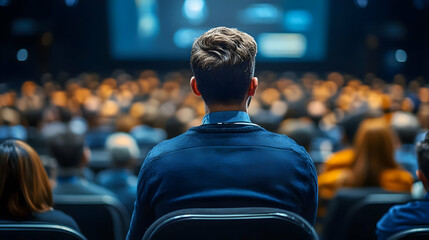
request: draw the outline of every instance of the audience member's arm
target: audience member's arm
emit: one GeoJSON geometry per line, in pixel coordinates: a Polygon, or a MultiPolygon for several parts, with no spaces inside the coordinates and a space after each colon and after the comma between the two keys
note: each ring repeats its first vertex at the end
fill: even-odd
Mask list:
{"type": "Polygon", "coordinates": [[[141,240],[144,234],[149,227],[155,220],[155,216],[150,204],[151,199],[149,193],[150,182],[151,178],[150,169],[145,163],[150,162],[146,159],[140,171],[138,179],[137,196],[134,206],[134,210],[133,212],[129,231],[127,235],[127,240],[141,240]]]}
{"type": "Polygon", "coordinates": [[[376,226],[376,230],[377,238],[379,240],[385,240],[397,231],[397,225],[396,228],[392,218],[394,216],[395,206],[391,208],[390,208],[388,212],[379,220],[376,226]],[[393,216],[392,215],[393,212],[393,216]]]}
{"type": "Polygon", "coordinates": [[[315,221],[318,204],[318,186],[317,173],[314,165],[310,157],[308,156],[307,162],[308,168],[308,178],[307,199],[307,204],[304,208],[302,215],[310,224],[314,225],[315,221]]]}

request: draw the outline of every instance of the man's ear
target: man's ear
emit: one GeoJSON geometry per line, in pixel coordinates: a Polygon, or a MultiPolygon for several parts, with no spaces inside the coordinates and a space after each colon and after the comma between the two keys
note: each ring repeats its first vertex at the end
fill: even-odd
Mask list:
{"type": "Polygon", "coordinates": [[[251,80],[248,91],[248,96],[254,96],[256,92],[256,90],[258,86],[258,79],[257,77],[253,77],[251,80]]]}
{"type": "Polygon", "coordinates": [[[417,169],[416,174],[419,179],[423,184],[426,190],[428,190],[429,188],[429,183],[426,177],[421,170],[418,170],[417,169]]]}
{"type": "Polygon", "coordinates": [[[196,78],[194,76],[192,77],[191,77],[190,81],[190,85],[193,93],[197,96],[201,96],[201,94],[198,89],[197,86],[196,78]]]}

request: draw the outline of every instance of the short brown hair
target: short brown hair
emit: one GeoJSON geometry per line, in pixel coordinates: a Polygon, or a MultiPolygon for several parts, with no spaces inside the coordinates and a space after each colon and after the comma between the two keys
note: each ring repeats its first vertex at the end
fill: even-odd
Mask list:
{"type": "Polygon", "coordinates": [[[0,144],[0,215],[15,218],[25,217],[34,212],[41,212],[49,209],[53,205],[52,194],[47,175],[40,159],[35,150],[25,143],[18,140],[6,140],[0,144]]]}
{"type": "Polygon", "coordinates": [[[194,75],[197,81],[197,86],[203,98],[206,103],[236,104],[242,102],[254,73],[255,63],[255,58],[257,51],[257,46],[255,40],[249,35],[234,28],[221,27],[217,27],[206,32],[196,39],[192,47],[190,63],[194,75]]]}

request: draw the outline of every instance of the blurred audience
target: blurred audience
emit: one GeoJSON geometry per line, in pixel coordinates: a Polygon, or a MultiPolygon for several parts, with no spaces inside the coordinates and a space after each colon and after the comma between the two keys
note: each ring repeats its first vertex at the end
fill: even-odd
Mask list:
{"type": "Polygon", "coordinates": [[[84,144],[84,140],[83,136],[69,132],[54,135],[49,141],[50,149],[59,166],[56,186],[53,191],[54,195],[107,195],[116,196],[112,192],[91,182],[86,179],[84,170],[90,159],[90,150],[84,144]]]}
{"type": "MultiPolygon", "coordinates": [[[[380,187],[389,191],[410,192],[413,181],[412,175],[408,172],[402,169],[396,162],[394,158],[394,135],[383,117],[376,119],[368,119],[363,121],[359,127],[354,144],[354,156],[350,167],[340,168],[327,171],[319,175],[318,179],[319,183],[319,195],[322,200],[331,199],[339,188],[346,187],[352,188],[371,187],[380,187]]],[[[325,206],[323,204],[324,201],[320,201],[320,215],[324,215],[325,206]]]]}
{"type": "MultiPolygon", "coordinates": [[[[339,187],[355,187],[374,185],[390,190],[409,191],[411,178],[407,172],[400,170],[399,164],[415,177],[416,164],[413,143],[423,140],[429,127],[429,89],[423,78],[407,79],[400,74],[391,79],[382,80],[370,72],[361,79],[335,72],[322,76],[312,73],[304,73],[263,71],[255,74],[259,79],[258,94],[253,97],[249,109],[250,118],[267,129],[288,135],[308,150],[320,173],[320,197],[330,199],[339,187]],[[393,138],[375,151],[370,151],[371,146],[362,140],[365,134],[359,133],[359,139],[354,139],[360,123],[369,118],[383,118],[385,125],[376,131],[363,126],[359,131],[379,132],[379,136],[393,138]],[[388,129],[389,125],[396,134],[396,139],[388,129]],[[374,167],[365,160],[374,159],[374,167]]],[[[93,159],[104,159],[105,165],[94,165],[100,161],[93,161],[92,166],[95,171],[108,167],[111,146],[107,143],[110,135],[120,132],[131,134],[140,150],[137,165],[141,163],[150,149],[160,141],[174,137],[184,132],[189,128],[201,124],[204,113],[204,102],[191,93],[188,83],[192,75],[189,70],[165,73],[147,70],[131,75],[122,70],[118,70],[106,77],[93,73],[84,73],[71,77],[67,74],[61,73],[57,76],[47,73],[36,81],[26,81],[18,89],[10,88],[0,94],[0,139],[14,138],[26,141],[41,155],[53,155],[58,161],[57,181],[54,193],[87,186],[91,189],[102,188],[92,183],[88,166],[89,155],[83,146],[87,146],[97,154],[93,159]],[[58,149],[55,155],[49,149],[58,149]]],[[[132,179],[131,173],[115,163],[114,157],[111,172],[124,172],[122,177],[132,179]]],[[[419,195],[425,191],[420,181],[413,189],[419,195]]],[[[100,184],[103,173],[98,176],[100,184]]],[[[134,160],[130,161],[129,169],[134,160]]]]}
{"type": "Polygon", "coordinates": [[[137,187],[137,177],[133,175],[133,171],[136,167],[140,152],[137,143],[131,135],[124,133],[114,133],[106,140],[106,148],[109,153],[113,168],[102,171],[98,174],[96,180],[98,184],[109,189],[115,193],[119,199],[131,214],[133,210],[136,197],[137,187]]]}
{"type": "Polygon", "coordinates": [[[398,111],[392,115],[391,124],[392,128],[395,132],[397,136],[399,141],[398,146],[395,151],[395,159],[402,167],[408,171],[413,175],[414,179],[417,179],[416,172],[418,168],[417,161],[416,152],[415,148],[414,143],[418,134],[420,130],[420,125],[417,118],[413,114],[406,112],[402,112],[398,111]]]}
{"type": "Polygon", "coordinates": [[[27,144],[19,140],[7,140],[0,143],[0,221],[7,221],[43,222],[57,224],[69,227],[79,231],[79,228],[75,221],[69,216],[60,211],[52,209],[53,203],[52,192],[47,175],[38,154],[27,144]]]}
{"type": "Polygon", "coordinates": [[[355,138],[356,133],[360,124],[365,118],[365,113],[354,113],[344,118],[339,124],[342,128],[343,132],[342,140],[342,148],[338,151],[329,156],[323,165],[322,171],[327,172],[337,169],[347,168],[351,168],[355,157],[355,150],[353,147],[353,142],[355,138]]]}

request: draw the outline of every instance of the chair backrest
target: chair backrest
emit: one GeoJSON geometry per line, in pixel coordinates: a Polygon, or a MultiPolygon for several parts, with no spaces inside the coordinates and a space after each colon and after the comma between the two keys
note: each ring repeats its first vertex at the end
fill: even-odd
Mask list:
{"type": "Polygon", "coordinates": [[[328,213],[325,219],[323,228],[322,239],[327,240],[358,239],[376,239],[375,229],[378,221],[388,210],[391,206],[404,203],[411,200],[411,194],[388,192],[379,188],[361,188],[359,189],[344,189],[339,191],[336,196],[332,199],[328,208],[328,213]]]}
{"type": "Polygon", "coordinates": [[[59,239],[64,240],[86,240],[86,238],[80,233],[68,227],[53,224],[35,223],[0,223],[0,239],[28,240],[37,240],[41,239],[48,240],[55,240],[59,239]]]}
{"type": "Polygon", "coordinates": [[[424,240],[429,239],[429,226],[422,226],[418,227],[401,231],[389,237],[387,240],[424,240]]]}
{"type": "Polygon", "coordinates": [[[60,210],[74,218],[79,226],[82,233],[90,240],[94,239],[115,240],[124,239],[128,230],[130,217],[127,211],[121,203],[116,199],[110,196],[92,195],[56,195],[54,198],[54,205],[56,209],[60,210]]]}
{"type": "Polygon", "coordinates": [[[286,210],[271,208],[262,208],[256,207],[254,208],[199,208],[178,210],[165,215],[157,220],[149,227],[142,240],[169,239],[185,239],[189,240],[196,239],[244,239],[248,240],[255,239],[291,239],[312,240],[319,239],[313,227],[304,219],[296,214],[286,210]]]}
{"type": "Polygon", "coordinates": [[[410,194],[371,194],[361,201],[348,211],[344,221],[345,223],[345,233],[346,238],[351,240],[358,239],[376,240],[377,238],[375,231],[376,231],[376,224],[387,211],[393,206],[399,204],[403,204],[413,199],[410,194]]]}

